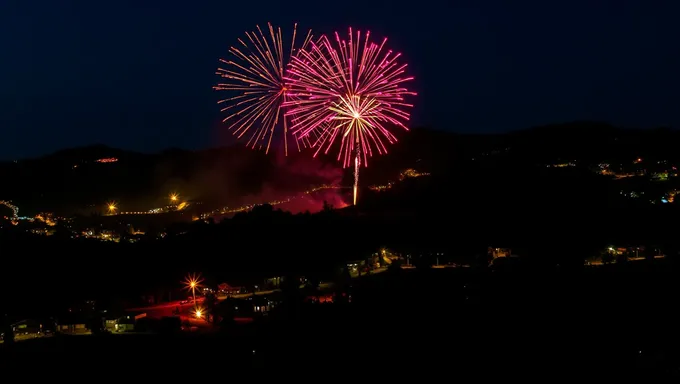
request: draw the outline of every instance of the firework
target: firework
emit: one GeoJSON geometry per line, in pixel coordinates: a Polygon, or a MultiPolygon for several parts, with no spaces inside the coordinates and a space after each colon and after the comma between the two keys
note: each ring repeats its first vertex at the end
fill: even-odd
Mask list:
{"type": "MultiPolygon", "coordinates": [[[[288,122],[282,111],[283,104],[295,100],[288,91],[288,85],[284,74],[290,60],[306,47],[312,38],[311,29],[302,41],[300,48],[296,48],[297,24],[295,24],[290,43],[284,42],[282,30],[269,24],[267,34],[257,25],[255,31],[245,33],[246,39],[237,39],[240,45],[229,49],[231,60],[220,59],[221,63],[225,64],[225,68],[218,68],[216,73],[223,79],[213,89],[232,92],[231,96],[217,102],[226,105],[220,110],[229,114],[223,120],[239,139],[245,135],[249,137],[247,145],[252,148],[264,149],[268,154],[276,129],[283,128],[284,153],[288,154],[288,122]]],[[[299,149],[301,143],[296,141],[299,149]]]]}
{"type": "Polygon", "coordinates": [[[316,149],[315,156],[321,151],[328,153],[333,145],[339,141],[338,159],[346,168],[353,163],[355,171],[354,198],[356,202],[360,166],[368,166],[368,159],[376,151],[380,154],[387,153],[386,143],[392,144],[397,141],[390,129],[396,126],[408,130],[405,124],[410,116],[407,110],[413,105],[407,103],[405,97],[417,95],[403,86],[414,78],[405,76],[407,64],[398,64],[401,55],[385,48],[386,38],[379,45],[370,41],[370,31],[363,36],[359,30],[355,35],[350,27],[348,40],[342,40],[336,31],[334,43],[324,36],[294,57],[287,78],[294,98],[284,104],[290,109],[285,114],[291,117],[293,135],[298,138],[310,138],[316,149]]]}

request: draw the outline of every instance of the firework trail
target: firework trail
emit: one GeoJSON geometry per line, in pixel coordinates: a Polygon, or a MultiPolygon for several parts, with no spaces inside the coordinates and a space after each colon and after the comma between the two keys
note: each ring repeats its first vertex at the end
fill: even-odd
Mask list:
{"type": "Polygon", "coordinates": [[[308,138],[316,149],[315,156],[322,150],[327,154],[333,145],[339,141],[338,161],[342,161],[344,167],[348,167],[354,160],[355,172],[354,199],[356,204],[356,194],[360,165],[366,166],[375,149],[379,154],[387,153],[386,142],[392,144],[397,140],[389,129],[396,126],[408,130],[405,124],[410,116],[406,110],[413,106],[405,101],[405,97],[417,95],[403,86],[414,78],[405,76],[407,64],[398,64],[399,55],[385,48],[387,38],[380,45],[370,41],[370,31],[362,38],[361,30],[354,34],[350,27],[348,40],[342,40],[336,31],[334,44],[325,36],[310,44],[310,48],[303,50],[291,60],[291,66],[287,76],[294,99],[284,103],[289,109],[285,114],[291,117],[293,135],[298,138],[308,138]]]}
{"type": "Polygon", "coordinates": [[[354,158],[354,174],[353,195],[353,205],[356,205],[357,200],[358,184],[359,180],[360,158],[359,147],[357,147],[356,154],[354,158]]]}
{"type": "MultiPolygon", "coordinates": [[[[288,122],[282,111],[284,103],[295,101],[295,97],[290,94],[284,73],[291,59],[295,57],[308,45],[312,37],[310,29],[300,47],[296,49],[297,24],[295,24],[290,44],[284,43],[282,31],[268,23],[268,35],[257,25],[257,31],[245,32],[246,39],[238,39],[240,46],[230,48],[231,60],[220,59],[221,63],[226,64],[225,68],[218,68],[216,74],[222,78],[223,83],[218,83],[213,89],[220,91],[230,91],[236,95],[218,101],[218,104],[226,104],[220,111],[230,113],[223,120],[238,138],[249,134],[247,145],[252,148],[264,148],[268,154],[276,128],[283,126],[283,137],[285,154],[288,154],[288,122]]],[[[301,143],[296,140],[299,151],[301,143]]]]}

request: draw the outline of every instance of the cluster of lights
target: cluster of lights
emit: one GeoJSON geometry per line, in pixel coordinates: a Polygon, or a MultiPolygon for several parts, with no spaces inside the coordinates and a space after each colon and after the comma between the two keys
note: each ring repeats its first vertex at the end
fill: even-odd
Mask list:
{"type": "Polygon", "coordinates": [[[317,192],[321,190],[332,189],[342,189],[348,187],[343,187],[335,185],[320,185],[322,186],[315,187],[300,194],[299,195],[286,198],[280,200],[276,200],[268,202],[250,204],[235,208],[226,207],[202,214],[200,217],[203,219],[213,216],[217,215],[221,215],[237,213],[247,211],[261,205],[269,205],[274,206],[287,203],[310,194],[317,192]]]}
{"type": "Polygon", "coordinates": [[[596,172],[602,175],[609,176],[614,176],[616,180],[620,179],[638,176],[643,176],[646,174],[646,170],[641,170],[633,172],[617,172],[611,169],[611,165],[606,163],[598,164],[596,172]]]}
{"type": "Polygon", "coordinates": [[[644,191],[640,192],[634,191],[627,192],[621,189],[620,194],[626,197],[634,198],[638,198],[645,194],[645,192],[644,191]]]}
{"type": "Polygon", "coordinates": [[[568,162],[566,163],[560,163],[549,165],[547,166],[550,167],[557,168],[574,167],[576,166],[575,162],[568,162]]]}
{"type": "Polygon", "coordinates": [[[659,181],[667,181],[670,175],[676,176],[676,174],[671,174],[667,171],[662,171],[664,172],[657,172],[652,174],[652,179],[659,181]]]}
{"type": "Polygon", "coordinates": [[[137,215],[154,214],[161,213],[155,210],[150,210],[148,211],[129,211],[121,212],[118,214],[123,215],[137,215]]]}
{"type": "Polygon", "coordinates": [[[56,221],[54,219],[51,214],[47,213],[42,213],[44,214],[40,214],[36,215],[34,219],[44,223],[48,225],[49,226],[54,226],[56,225],[56,221]]]}
{"type": "Polygon", "coordinates": [[[119,242],[120,238],[114,231],[108,230],[103,230],[99,232],[95,232],[93,229],[88,229],[81,232],[80,235],[86,238],[92,238],[101,240],[119,242]]]}
{"type": "MultiPolygon", "coordinates": [[[[404,181],[404,179],[421,177],[430,175],[430,173],[424,172],[419,172],[414,169],[409,168],[401,172],[399,177],[399,181],[404,181]]],[[[369,187],[370,190],[378,192],[387,190],[391,188],[396,184],[394,181],[391,181],[386,184],[380,185],[374,185],[369,187]]]]}
{"type": "MultiPolygon", "coordinates": [[[[660,203],[674,203],[675,199],[675,196],[679,194],[680,190],[674,189],[664,194],[660,199],[660,203]]],[[[627,192],[621,189],[620,195],[631,198],[639,198],[646,194],[644,191],[642,192],[633,191],[627,192]]],[[[655,199],[651,199],[650,202],[654,204],[658,202],[659,200],[655,199]]]]}
{"type": "Polygon", "coordinates": [[[675,199],[676,194],[677,195],[679,191],[677,190],[672,190],[667,193],[666,193],[664,197],[661,198],[661,202],[664,203],[673,203],[675,199]]]}
{"type": "Polygon", "coordinates": [[[103,158],[95,161],[95,162],[100,163],[113,163],[118,161],[118,159],[116,158],[103,158]]]}
{"type": "Polygon", "coordinates": [[[400,175],[400,181],[402,181],[408,178],[415,178],[424,176],[428,176],[431,174],[429,173],[423,172],[419,172],[414,169],[407,169],[403,171],[402,171],[400,175]]]}
{"type": "MultiPolygon", "coordinates": [[[[647,175],[648,173],[646,169],[637,169],[632,171],[626,172],[619,170],[620,171],[613,170],[610,164],[606,163],[601,163],[596,166],[596,173],[607,176],[614,176],[615,180],[633,177],[639,177],[647,175]]],[[[669,179],[669,177],[678,177],[677,167],[673,166],[671,168],[660,172],[655,172],[651,174],[651,179],[659,181],[665,181],[669,179]]],[[[633,164],[638,165],[643,162],[643,158],[638,158],[633,161],[633,164]]],[[[656,161],[656,164],[668,164],[666,160],[656,161]]]]}
{"type": "Polygon", "coordinates": [[[178,204],[174,204],[179,201],[179,195],[174,193],[169,196],[169,198],[173,205],[168,206],[163,208],[154,208],[147,211],[128,211],[117,213],[118,208],[116,202],[111,202],[107,203],[108,214],[112,215],[116,214],[123,215],[137,215],[158,214],[167,212],[174,208],[174,210],[182,210],[189,206],[189,203],[185,201],[178,204]]]}
{"type": "Polygon", "coordinates": [[[369,189],[373,191],[379,192],[387,190],[393,187],[394,183],[395,182],[388,182],[387,184],[381,185],[377,185],[369,186],[369,189]]]}
{"type": "Polygon", "coordinates": [[[610,165],[607,163],[601,163],[597,165],[597,173],[598,173],[602,175],[611,175],[615,174],[610,170],[610,165]]]}
{"type": "Polygon", "coordinates": [[[621,173],[615,173],[614,175],[617,180],[620,179],[639,176],[643,176],[647,173],[646,172],[645,170],[642,170],[637,172],[621,173]]]}
{"type": "Polygon", "coordinates": [[[8,201],[0,200],[0,205],[4,205],[13,211],[12,220],[13,222],[17,222],[15,221],[18,220],[18,216],[19,208],[8,201]]]}

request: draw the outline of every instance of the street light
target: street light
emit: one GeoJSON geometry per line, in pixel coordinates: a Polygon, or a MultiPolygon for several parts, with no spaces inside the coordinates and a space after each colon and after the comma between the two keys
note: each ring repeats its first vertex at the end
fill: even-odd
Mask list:
{"type": "Polygon", "coordinates": [[[171,195],[170,193],[170,201],[174,203],[178,201],[179,197],[176,193],[172,193],[171,195]]]}
{"type": "Polygon", "coordinates": [[[117,209],[117,207],[115,203],[113,202],[111,202],[107,204],[107,206],[109,214],[115,214],[115,212],[117,209]]]}
{"type": "Polygon", "coordinates": [[[195,281],[192,281],[190,284],[190,288],[192,289],[193,299],[194,303],[196,303],[195,289],[197,284],[195,281]]]}
{"type": "Polygon", "coordinates": [[[192,292],[195,309],[197,314],[200,312],[197,305],[195,292],[197,287],[199,287],[203,280],[200,276],[201,275],[193,274],[187,276],[184,281],[186,288],[191,290],[192,292]]]}

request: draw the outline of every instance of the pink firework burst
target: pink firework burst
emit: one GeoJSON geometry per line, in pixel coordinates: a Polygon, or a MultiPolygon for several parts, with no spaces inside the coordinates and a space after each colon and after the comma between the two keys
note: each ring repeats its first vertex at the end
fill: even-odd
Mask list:
{"type": "Polygon", "coordinates": [[[363,36],[360,31],[353,33],[350,27],[348,40],[342,40],[336,31],[334,43],[324,35],[293,58],[286,78],[290,84],[291,94],[296,98],[283,104],[288,108],[286,115],[291,117],[293,135],[298,138],[308,138],[316,148],[315,157],[322,149],[327,154],[335,143],[339,142],[338,160],[342,160],[344,168],[353,165],[357,168],[361,165],[367,166],[367,160],[376,150],[380,155],[387,152],[386,143],[394,143],[396,139],[391,130],[396,127],[408,130],[405,124],[410,116],[407,110],[412,107],[405,99],[417,94],[408,90],[403,84],[414,79],[405,75],[407,64],[398,64],[399,55],[386,48],[386,37],[379,45],[370,41],[370,31],[363,36]]]}
{"type": "MultiPolygon", "coordinates": [[[[213,89],[220,91],[229,91],[231,96],[221,100],[217,104],[225,104],[221,111],[230,113],[223,120],[238,138],[248,134],[249,139],[247,145],[253,148],[263,148],[268,152],[277,129],[283,128],[282,136],[286,155],[288,151],[288,118],[283,113],[283,105],[288,102],[296,101],[289,91],[288,82],[284,75],[290,60],[300,53],[311,40],[311,29],[307,34],[298,50],[296,46],[297,24],[294,26],[291,42],[285,43],[281,28],[274,28],[269,22],[267,34],[257,25],[257,31],[246,32],[246,39],[239,39],[239,47],[230,47],[231,60],[219,59],[226,66],[218,68],[216,73],[222,80],[213,89]]],[[[301,142],[297,142],[299,150],[301,142]]]]}

